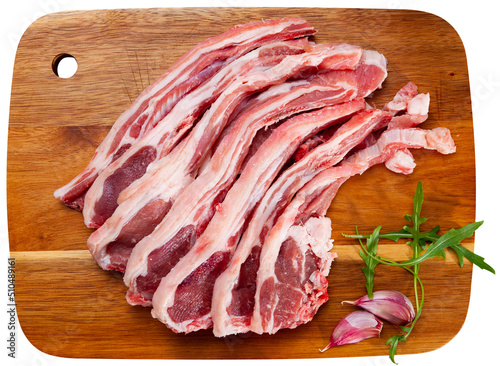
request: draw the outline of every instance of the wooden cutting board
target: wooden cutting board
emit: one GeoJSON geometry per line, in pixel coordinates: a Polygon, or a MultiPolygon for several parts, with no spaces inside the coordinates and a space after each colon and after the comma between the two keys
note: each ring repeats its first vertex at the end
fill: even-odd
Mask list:
{"type": "MultiPolygon", "coordinates": [[[[14,66],[8,145],[8,219],[11,256],[15,258],[17,311],[24,334],[34,346],[48,354],[65,357],[125,358],[304,358],[385,355],[389,352],[384,342],[399,330],[386,323],[380,339],[371,339],[358,344],[319,352],[327,343],[334,325],[354,308],[339,302],[358,298],[365,293],[357,242],[344,239],[340,233],[353,233],[356,224],[362,232],[369,232],[381,224],[386,231],[399,229],[406,223],[402,216],[412,211],[412,197],[418,180],[423,182],[425,199],[422,215],[430,219],[426,230],[439,223],[444,230],[475,221],[475,171],[473,130],[466,58],[461,40],[453,28],[443,19],[428,13],[398,10],[243,8],[121,10],[69,12],[48,15],[32,24],[21,39],[14,66]],[[388,60],[389,75],[383,89],[376,92],[373,101],[381,108],[408,80],[416,83],[421,91],[431,94],[430,116],[422,128],[449,127],[457,146],[457,153],[445,156],[431,151],[414,151],[417,167],[409,177],[390,172],[382,166],[375,167],[361,176],[353,177],[341,188],[328,213],[332,220],[335,249],[339,255],[329,277],[329,301],[321,308],[313,321],[294,330],[283,330],[272,336],[249,334],[215,338],[209,330],[186,335],[175,334],[150,316],[149,309],[129,306],[125,300],[126,289],[119,274],[100,270],[86,249],[86,240],[91,231],[84,226],[81,214],[64,206],[53,197],[54,190],[71,180],[87,163],[117,117],[143,89],[185,52],[197,43],[234,25],[254,20],[286,16],[303,16],[319,30],[315,42],[346,42],[382,52],[388,60]],[[72,78],[61,79],[53,72],[53,64],[62,53],[72,55],[78,61],[78,70],[72,78]]],[[[460,269],[455,255],[449,253],[446,260],[436,258],[421,265],[421,275],[426,287],[425,310],[408,342],[399,346],[399,354],[426,352],[443,346],[460,330],[467,312],[470,291],[472,267],[468,262],[460,269]]],[[[414,301],[411,276],[402,270],[380,268],[376,275],[375,289],[390,288],[404,292],[414,301]]],[[[402,260],[410,254],[405,244],[381,243],[381,253],[402,260]]],[[[473,239],[464,242],[469,249],[473,249],[473,239]]]]}

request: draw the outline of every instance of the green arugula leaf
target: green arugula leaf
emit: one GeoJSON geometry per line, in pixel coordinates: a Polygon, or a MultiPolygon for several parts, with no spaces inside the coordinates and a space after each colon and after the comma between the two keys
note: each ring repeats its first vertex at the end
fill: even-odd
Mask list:
{"type": "Polygon", "coordinates": [[[458,229],[451,229],[440,237],[437,241],[431,244],[426,251],[422,253],[419,257],[408,260],[403,262],[399,262],[398,266],[406,267],[407,266],[412,266],[420,263],[430,258],[443,255],[443,250],[448,247],[460,244],[461,241],[473,235],[476,230],[483,224],[483,221],[472,223],[458,229]]]}
{"type": "Polygon", "coordinates": [[[395,361],[395,356],[397,349],[398,343],[401,341],[406,342],[406,338],[405,335],[395,335],[391,337],[386,341],[386,345],[390,345],[389,357],[394,364],[398,364],[395,361]]]}
{"type": "Polygon", "coordinates": [[[412,329],[409,327],[403,326],[399,327],[405,332],[407,333],[411,332],[412,329]]]}
{"type": "Polygon", "coordinates": [[[440,237],[437,233],[438,233],[440,229],[440,225],[437,225],[427,233],[423,233],[420,235],[420,239],[419,243],[422,249],[425,250],[426,248],[426,243],[429,242],[433,242],[437,241],[440,237]]]}
{"type": "Polygon", "coordinates": [[[367,239],[366,247],[365,251],[360,250],[360,255],[367,266],[362,268],[362,271],[365,276],[366,280],[365,285],[369,299],[373,298],[373,289],[375,270],[376,265],[379,263],[375,258],[377,252],[379,239],[378,235],[381,229],[379,225],[367,239]]]}
{"type": "Polygon", "coordinates": [[[463,267],[463,257],[465,257],[472,263],[478,266],[479,268],[484,269],[494,274],[495,274],[495,270],[489,265],[484,261],[484,258],[470,251],[461,245],[451,245],[450,248],[454,250],[457,254],[459,258],[460,266],[463,267]]]}
{"type": "Polygon", "coordinates": [[[418,216],[420,215],[424,200],[423,195],[423,186],[421,181],[419,181],[417,185],[416,191],[413,198],[413,214],[414,216],[418,216]]]}
{"type": "Polygon", "coordinates": [[[453,245],[449,247],[454,250],[456,253],[458,258],[459,264],[460,267],[463,268],[464,262],[463,260],[464,256],[461,250],[457,248],[459,247],[455,245],[453,245]]]}

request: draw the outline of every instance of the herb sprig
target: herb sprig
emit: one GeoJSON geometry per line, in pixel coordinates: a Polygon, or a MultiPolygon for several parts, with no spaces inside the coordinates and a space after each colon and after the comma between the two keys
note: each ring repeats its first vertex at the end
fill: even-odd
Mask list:
{"type": "Polygon", "coordinates": [[[441,226],[436,226],[427,232],[420,232],[420,225],[428,220],[420,216],[423,203],[423,186],[419,181],[413,200],[413,214],[403,216],[409,223],[400,230],[381,234],[381,226],[377,227],[370,235],[360,235],[356,226],[356,235],[344,235],[345,237],[358,239],[361,247],[360,255],[365,264],[362,271],[366,279],[365,285],[369,298],[373,298],[373,292],[375,272],[375,267],[379,264],[401,267],[413,275],[414,279],[414,290],[416,302],[416,309],[415,318],[409,326],[400,326],[404,333],[392,336],[385,343],[390,346],[389,356],[392,362],[396,363],[394,358],[396,353],[398,344],[407,340],[421,314],[424,303],[424,286],[419,276],[420,264],[427,259],[440,256],[446,258],[445,249],[450,248],[457,254],[460,266],[463,267],[463,257],[479,267],[495,274],[495,270],[485,262],[484,258],[472,252],[461,245],[462,240],[471,237],[478,228],[482,225],[483,221],[475,222],[464,226],[458,229],[451,229],[441,236],[437,234],[441,226]],[[405,261],[398,262],[377,255],[379,239],[389,239],[396,242],[401,239],[405,239],[412,250],[412,257],[405,261]],[[366,246],[361,240],[366,239],[366,246]]]}

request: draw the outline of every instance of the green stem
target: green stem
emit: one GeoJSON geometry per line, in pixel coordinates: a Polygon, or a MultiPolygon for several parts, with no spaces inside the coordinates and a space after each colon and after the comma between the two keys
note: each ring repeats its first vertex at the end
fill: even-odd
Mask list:
{"type": "Polygon", "coordinates": [[[421,298],[420,303],[416,301],[417,310],[415,316],[415,317],[410,326],[409,329],[404,336],[405,341],[406,339],[413,329],[415,325],[421,314],[424,302],[424,287],[422,282],[420,278],[417,273],[416,273],[407,267],[402,267],[404,268],[408,271],[413,274],[414,278],[416,279],[420,286],[421,292],[421,298]]]}
{"type": "MultiPolygon", "coordinates": [[[[406,238],[411,239],[414,235],[409,233],[405,234],[397,233],[399,234],[389,233],[384,233],[379,235],[380,240],[381,239],[388,239],[396,241],[396,239],[402,238],[406,238]]],[[[420,239],[425,239],[426,242],[432,242],[438,239],[438,237],[432,233],[421,233],[420,239]]],[[[368,235],[352,234],[354,235],[343,234],[343,236],[347,238],[358,239],[366,239],[370,236],[368,235]]]]}

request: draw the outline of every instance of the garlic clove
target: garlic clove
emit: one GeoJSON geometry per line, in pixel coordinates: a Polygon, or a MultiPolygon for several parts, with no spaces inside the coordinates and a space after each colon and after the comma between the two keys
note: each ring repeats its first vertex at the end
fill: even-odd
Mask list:
{"type": "Polygon", "coordinates": [[[330,343],[320,352],[323,352],[332,347],[349,344],[357,343],[368,338],[379,337],[383,326],[382,321],[369,312],[363,310],[359,310],[351,313],[344,317],[337,325],[334,329],[330,338],[330,343]]]}
{"type": "Polygon", "coordinates": [[[415,317],[415,312],[411,301],[403,294],[397,291],[389,290],[374,291],[372,300],[366,295],[355,301],[344,301],[341,303],[347,303],[355,305],[365,310],[370,312],[376,316],[393,324],[402,326],[412,322],[415,317]]]}

